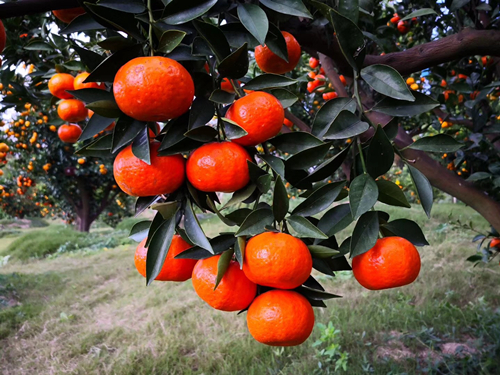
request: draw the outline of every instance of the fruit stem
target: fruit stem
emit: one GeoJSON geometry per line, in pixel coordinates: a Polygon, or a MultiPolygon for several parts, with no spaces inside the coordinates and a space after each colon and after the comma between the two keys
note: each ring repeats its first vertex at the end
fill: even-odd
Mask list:
{"type": "Polygon", "coordinates": [[[151,0],[148,0],[147,5],[149,17],[149,39],[151,54],[151,56],[154,56],[153,41],[153,25],[154,21],[151,3],[151,0]]]}
{"type": "Polygon", "coordinates": [[[241,88],[239,85],[235,84],[233,80],[231,79],[229,79],[229,81],[231,84],[237,96],[240,98],[245,95],[243,91],[243,93],[240,92],[241,88]]]}
{"type": "Polygon", "coordinates": [[[367,170],[364,157],[362,148],[361,143],[361,141],[359,137],[357,137],[357,144],[359,152],[361,162],[362,166],[362,167],[364,174],[367,174],[367,170]]]}

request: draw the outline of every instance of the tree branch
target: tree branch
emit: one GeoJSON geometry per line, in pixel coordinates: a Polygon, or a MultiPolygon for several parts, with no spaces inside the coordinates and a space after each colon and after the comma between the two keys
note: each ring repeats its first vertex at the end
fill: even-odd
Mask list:
{"type": "Polygon", "coordinates": [[[329,57],[324,54],[318,53],[321,65],[324,70],[326,75],[332,84],[333,88],[337,93],[339,97],[348,97],[348,94],[342,82],[341,81],[339,76],[335,69],[334,65],[334,61],[329,57]]]}
{"type": "Polygon", "coordinates": [[[285,118],[287,118],[289,120],[301,130],[307,132],[311,132],[311,128],[305,123],[288,110],[285,110],[285,118]]]}
{"type": "Polygon", "coordinates": [[[22,16],[26,15],[42,13],[54,10],[67,9],[81,6],[77,0],[21,0],[16,2],[11,2],[0,4],[0,19],[22,16]]]}
{"type": "Polygon", "coordinates": [[[406,75],[415,72],[444,63],[475,55],[487,55],[500,56],[500,31],[490,30],[475,30],[467,28],[453,35],[420,45],[401,52],[390,53],[382,56],[369,55],[365,57],[364,66],[379,64],[389,65],[399,71],[402,75],[406,75]]]}

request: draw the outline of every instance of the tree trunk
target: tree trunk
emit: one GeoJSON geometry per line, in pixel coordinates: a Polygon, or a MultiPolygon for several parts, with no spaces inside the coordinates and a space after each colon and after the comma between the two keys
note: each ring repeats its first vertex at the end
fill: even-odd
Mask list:
{"type": "Polygon", "coordinates": [[[80,196],[80,207],[76,210],[77,216],[76,229],[81,232],[89,232],[91,225],[95,218],[91,215],[90,208],[90,198],[89,193],[86,184],[85,179],[81,177],[77,177],[77,183],[80,196]]]}
{"type": "Polygon", "coordinates": [[[90,228],[91,225],[93,221],[90,215],[81,213],[83,214],[82,215],[81,217],[79,212],[78,214],[75,229],[81,232],[89,232],[90,228]]]}

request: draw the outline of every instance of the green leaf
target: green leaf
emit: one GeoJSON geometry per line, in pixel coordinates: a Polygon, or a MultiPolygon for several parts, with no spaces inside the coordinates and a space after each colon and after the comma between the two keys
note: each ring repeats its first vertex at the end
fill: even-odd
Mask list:
{"type": "Polygon", "coordinates": [[[339,13],[351,20],[354,24],[358,24],[359,10],[359,4],[358,0],[339,0],[338,7],[339,13]]]}
{"type": "Polygon", "coordinates": [[[258,41],[262,45],[264,45],[267,33],[268,33],[269,25],[268,19],[266,14],[258,5],[250,4],[240,4],[237,8],[238,17],[243,25],[258,41]]]}
{"type": "Polygon", "coordinates": [[[142,53],[142,46],[143,45],[140,44],[118,51],[113,54],[100,63],[90,74],[86,79],[85,82],[113,82],[115,76],[119,69],[126,63],[136,57],[140,56],[142,53]]]}
{"type": "Polygon", "coordinates": [[[379,124],[375,133],[370,143],[367,154],[366,162],[366,166],[369,174],[374,178],[384,174],[390,170],[394,162],[394,151],[391,143],[383,129],[379,124]]]}
{"type": "Polygon", "coordinates": [[[398,71],[391,67],[386,65],[375,64],[364,68],[361,71],[361,77],[376,91],[391,98],[413,102],[415,101],[415,99],[408,87],[405,81],[398,71]]]}
{"type": "Polygon", "coordinates": [[[146,126],[147,123],[133,119],[127,116],[121,116],[116,123],[113,133],[112,146],[112,151],[113,153],[120,149],[124,146],[129,144],[146,126]]]}
{"type": "Polygon", "coordinates": [[[175,201],[171,202],[166,202],[153,204],[149,207],[153,210],[155,210],[160,213],[164,220],[168,220],[173,217],[176,213],[178,209],[178,203],[175,201]]]}
{"type": "Polygon", "coordinates": [[[72,21],[64,28],[60,32],[61,35],[74,33],[75,32],[82,32],[92,30],[96,30],[105,29],[105,26],[98,23],[90,14],[86,13],[77,17],[72,21]]]}
{"type": "Polygon", "coordinates": [[[105,50],[116,51],[136,45],[136,43],[131,39],[124,38],[123,36],[119,35],[115,36],[112,36],[106,39],[99,42],[98,45],[105,50]]]}
{"type": "Polygon", "coordinates": [[[315,191],[305,200],[301,203],[293,210],[292,214],[302,216],[312,216],[324,210],[330,206],[335,200],[345,185],[345,181],[337,182],[325,185],[315,191]]]}
{"type": "Polygon", "coordinates": [[[355,220],[374,206],[378,198],[378,188],[375,182],[371,176],[367,174],[363,174],[356,177],[351,183],[349,193],[349,199],[352,213],[354,220],[355,220]]]}
{"type": "Polygon", "coordinates": [[[226,118],[222,118],[223,125],[224,127],[224,131],[228,139],[237,139],[242,137],[248,134],[246,130],[245,130],[233,121],[226,118]]]}
{"type": "Polygon", "coordinates": [[[234,248],[235,257],[239,264],[241,270],[243,267],[244,258],[246,243],[246,241],[244,237],[237,237],[234,248]]]}
{"type": "Polygon", "coordinates": [[[423,173],[414,167],[408,164],[409,171],[413,182],[417,191],[417,194],[421,202],[421,204],[428,217],[430,218],[430,213],[432,208],[433,200],[433,192],[432,187],[430,183],[423,173]]]}
{"type": "Polygon", "coordinates": [[[268,141],[280,150],[287,153],[294,154],[298,153],[316,146],[325,145],[325,143],[318,138],[306,132],[293,132],[289,133],[285,133],[277,136],[268,141]]]}
{"type": "Polygon", "coordinates": [[[234,251],[233,249],[230,249],[221,254],[221,255],[218,261],[217,266],[217,275],[214,290],[217,288],[225,273],[229,267],[234,251]]]}
{"type": "Polygon", "coordinates": [[[336,298],[341,298],[341,296],[335,295],[321,290],[300,286],[299,288],[295,289],[297,292],[303,295],[308,299],[317,300],[321,301],[336,298]]]}
{"type": "Polygon", "coordinates": [[[80,57],[81,61],[87,66],[89,71],[93,71],[95,69],[102,63],[105,58],[105,57],[92,51],[85,49],[80,47],[74,43],[73,42],[72,47],[75,51],[80,57]]]}
{"type": "Polygon", "coordinates": [[[188,22],[204,14],[214,6],[217,2],[217,0],[171,0],[166,6],[163,13],[162,21],[171,25],[176,25],[188,22]]]}
{"type": "Polygon", "coordinates": [[[236,210],[226,215],[226,218],[230,220],[240,227],[246,218],[252,211],[251,209],[247,208],[243,208],[236,210]]]}
{"type": "Polygon", "coordinates": [[[139,0],[129,0],[125,1],[121,0],[99,0],[99,6],[101,6],[120,11],[128,13],[132,13],[136,14],[145,12],[147,9],[143,1],[139,0]]]}
{"type": "Polygon", "coordinates": [[[341,165],[345,159],[347,155],[350,148],[348,147],[343,150],[314,169],[307,177],[303,178],[300,182],[296,184],[297,187],[302,188],[301,186],[306,186],[313,182],[321,181],[331,176],[341,165]]]}
{"type": "Polygon", "coordinates": [[[425,246],[429,244],[424,235],[421,229],[418,224],[413,221],[406,219],[399,219],[390,222],[381,226],[383,229],[390,232],[394,236],[402,237],[406,239],[416,246],[425,246]]]}
{"type": "MultiPolygon", "coordinates": [[[[194,26],[200,35],[208,44],[210,48],[214,53],[220,63],[228,56],[231,54],[230,47],[224,34],[219,28],[211,24],[196,20],[192,22],[194,26]]],[[[186,2],[182,0],[180,1],[186,2]]]]}
{"type": "Polygon", "coordinates": [[[245,89],[250,90],[260,90],[272,88],[284,87],[292,85],[296,83],[297,81],[293,79],[280,75],[272,74],[263,74],[256,77],[251,80],[245,85],[245,89]]]}
{"type": "Polygon", "coordinates": [[[461,8],[470,2],[470,0],[453,0],[450,7],[450,11],[454,11],[457,10],[461,8]]]}
{"type": "Polygon", "coordinates": [[[38,51],[45,51],[50,52],[54,50],[54,47],[52,46],[48,43],[42,41],[36,40],[34,40],[30,42],[24,47],[25,50],[38,51]]]}
{"type": "Polygon", "coordinates": [[[214,104],[210,100],[200,96],[195,99],[193,103],[189,112],[189,117],[188,128],[189,130],[206,125],[207,123],[211,121],[214,115],[215,111],[214,104]]]}
{"type": "Polygon", "coordinates": [[[298,238],[311,238],[326,239],[329,237],[321,231],[308,220],[301,216],[296,215],[292,215],[286,219],[287,223],[291,226],[296,233],[298,238]]]}
{"type": "Polygon", "coordinates": [[[427,8],[423,8],[418,10],[417,10],[402,18],[401,21],[410,20],[410,19],[422,16],[433,14],[437,14],[433,9],[427,8]]]}
{"type": "Polygon", "coordinates": [[[279,57],[288,62],[288,50],[287,46],[286,41],[280,29],[272,23],[269,23],[269,30],[265,42],[266,46],[275,54],[279,57]]]}
{"type": "Polygon", "coordinates": [[[142,43],[145,39],[138,27],[138,24],[134,14],[125,12],[119,11],[88,2],[85,3],[87,12],[91,12],[92,14],[99,22],[107,27],[121,31],[129,35],[142,43]]]}
{"type": "Polygon", "coordinates": [[[285,89],[273,89],[272,91],[271,89],[271,94],[277,98],[285,109],[292,106],[294,103],[298,101],[298,97],[296,95],[285,89]]]}
{"type": "Polygon", "coordinates": [[[132,227],[129,236],[129,238],[136,242],[140,242],[146,238],[147,238],[148,233],[151,225],[151,221],[149,220],[145,220],[137,223],[132,227]]]}
{"type": "MultiPolygon", "coordinates": [[[[312,167],[317,165],[323,161],[331,146],[331,143],[321,145],[317,146],[307,149],[296,154],[287,159],[285,163],[286,167],[292,170],[301,169],[307,171],[312,167]]],[[[292,132],[287,134],[293,134],[292,132]]]]}
{"type": "Polygon", "coordinates": [[[211,94],[209,98],[210,101],[220,104],[229,104],[233,103],[235,98],[235,94],[219,89],[215,89],[211,94]]]}
{"type": "Polygon", "coordinates": [[[90,119],[84,129],[79,139],[81,141],[83,141],[91,138],[105,129],[115,121],[111,118],[103,117],[95,113],[90,119]]]}
{"type": "Polygon", "coordinates": [[[187,200],[184,209],[184,224],[187,235],[191,242],[196,245],[214,254],[214,251],[210,244],[201,227],[193,211],[191,201],[187,200]]]}
{"type": "Polygon", "coordinates": [[[478,181],[491,178],[492,175],[490,173],[484,172],[476,172],[472,174],[465,180],[472,182],[478,181]]]}
{"type": "Polygon", "coordinates": [[[266,155],[258,154],[257,156],[263,160],[264,162],[270,166],[272,170],[284,179],[285,169],[285,165],[282,159],[278,157],[270,155],[266,155]]]}
{"type": "Polygon", "coordinates": [[[260,3],[269,8],[279,13],[284,14],[300,17],[308,18],[312,19],[312,16],[306,7],[301,0],[260,0],[260,3]]]}
{"type": "Polygon", "coordinates": [[[161,36],[159,42],[157,50],[159,52],[167,54],[172,52],[182,41],[186,34],[186,32],[178,30],[166,30],[161,36]]]}
{"type": "Polygon", "coordinates": [[[438,152],[442,153],[449,152],[456,152],[465,145],[457,141],[452,137],[446,134],[438,134],[438,135],[419,138],[415,142],[408,146],[408,148],[429,152],[438,152]]]}
{"type": "Polygon", "coordinates": [[[349,111],[343,109],[339,114],[329,129],[324,136],[325,139],[332,139],[332,140],[349,138],[360,134],[364,132],[369,129],[368,123],[362,121],[355,115],[349,111]]]}
{"type": "Polygon", "coordinates": [[[268,174],[264,174],[266,175],[261,176],[258,178],[256,183],[257,187],[261,193],[266,194],[269,190],[271,186],[272,180],[272,176],[268,174]]]}
{"type": "Polygon", "coordinates": [[[221,61],[217,68],[219,73],[223,77],[227,77],[233,79],[237,79],[245,76],[248,71],[249,64],[248,51],[247,43],[244,44],[221,61]]]}
{"type": "Polygon", "coordinates": [[[147,164],[151,165],[150,147],[149,130],[146,126],[134,140],[132,144],[132,151],[133,155],[147,164]]]}
{"type": "Polygon", "coordinates": [[[319,138],[324,136],[326,134],[337,117],[342,111],[346,110],[354,114],[357,108],[356,103],[353,99],[349,98],[336,98],[326,102],[319,110],[313,122],[312,127],[312,134],[319,138]]]}
{"type": "Polygon", "coordinates": [[[285,217],[288,213],[289,203],[288,193],[284,184],[280,176],[278,176],[275,184],[273,196],[273,203],[272,207],[273,209],[274,219],[278,222],[282,222],[285,217]]]}
{"type": "Polygon", "coordinates": [[[330,14],[337,39],[342,52],[351,66],[358,72],[361,65],[364,59],[365,51],[364,52],[365,43],[364,36],[360,29],[350,19],[345,17],[333,9],[330,9],[330,14]]]}
{"type": "Polygon", "coordinates": [[[359,219],[354,229],[350,244],[350,256],[351,258],[364,253],[371,249],[377,242],[379,230],[379,224],[378,213],[375,211],[371,211],[363,214],[359,219]]]}
{"type": "Polygon", "coordinates": [[[335,255],[339,254],[339,251],[325,246],[317,245],[309,245],[308,247],[310,251],[312,256],[318,258],[322,259],[325,258],[329,258],[335,255]]]}
{"type": "Polygon", "coordinates": [[[265,231],[265,227],[273,223],[274,217],[272,210],[266,208],[262,208],[251,212],[246,218],[242,224],[240,228],[235,235],[239,237],[242,236],[253,236],[261,233],[265,231]]]}
{"type": "Polygon", "coordinates": [[[350,204],[342,204],[334,207],[325,213],[318,223],[318,228],[330,237],[344,229],[348,226],[353,222],[353,218],[351,213],[350,204]]]}
{"type": "Polygon", "coordinates": [[[390,181],[381,179],[376,181],[379,192],[378,200],[381,202],[389,205],[402,207],[411,208],[411,206],[407,200],[405,195],[398,185],[390,181]]]}
{"type": "Polygon", "coordinates": [[[147,209],[150,205],[157,201],[158,197],[156,196],[150,196],[148,197],[141,197],[137,198],[135,205],[135,216],[137,216],[147,209]]]}
{"type": "Polygon", "coordinates": [[[234,233],[229,233],[223,234],[213,238],[209,241],[213,249],[213,253],[206,250],[198,246],[194,246],[182,252],[174,257],[177,259],[205,259],[222,253],[227,250],[235,244],[236,238],[234,237],[234,233]]]}
{"type": "Polygon", "coordinates": [[[194,140],[202,142],[209,142],[215,139],[218,133],[216,129],[215,129],[210,126],[201,126],[192,129],[184,134],[187,137],[194,140]]]}
{"type": "Polygon", "coordinates": [[[249,184],[243,188],[233,193],[233,195],[229,201],[222,207],[225,208],[241,203],[250,197],[256,189],[256,185],[252,184],[249,184]]]}
{"type": "Polygon", "coordinates": [[[87,103],[90,103],[100,101],[114,101],[113,93],[108,91],[99,89],[91,88],[85,88],[87,89],[71,90],[66,91],[71,94],[76,98],[81,100],[87,103]]]}
{"type": "Polygon", "coordinates": [[[87,104],[86,107],[87,108],[104,117],[113,118],[119,118],[122,113],[114,100],[102,100],[87,104]]]}
{"type": "Polygon", "coordinates": [[[439,106],[439,102],[436,101],[428,96],[418,92],[414,91],[413,94],[415,98],[414,102],[403,101],[387,97],[385,98],[372,108],[373,111],[384,113],[393,116],[405,117],[406,116],[416,116],[429,111],[439,106]]]}
{"type": "Polygon", "coordinates": [[[147,285],[150,285],[160,272],[163,266],[175,232],[175,216],[170,219],[162,222],[158,228],[154,233],[148,247],[146,263],[146,275],[147,285]]]}

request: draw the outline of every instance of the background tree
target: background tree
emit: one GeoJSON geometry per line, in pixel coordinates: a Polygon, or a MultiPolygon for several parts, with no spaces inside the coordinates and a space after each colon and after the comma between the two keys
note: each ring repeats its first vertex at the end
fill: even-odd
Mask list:
{"type": "MultiPolygon", "coordinates": [[[[68,40],[52,32],[60,21],[53,17],[35,15],[23,18],[20,24],[18,19],[5,20],[8,44],[3,53],[4,61],[0,77],[3,88],[2,110],[5,114],[3,130],[0,141],[7,145],[9,150],[6,154],[1,182],[4,188],[2,192],[2,209],[11,216],[58,216],[71,223],[80,231],[88,231],[93,221],[103,213],[107,222],[114,225],[122,218],[129,215],[127,196],[123,194],[114,181],[111,161],[88,157],[79,157],[73,153],[79,146],[61,142],[57,133],[58,126],[64,123],[58,116],[55,106],[57,99],[47,91],[47,79],[57,72],[77,73],[86,70],[86,66],[74,59],[74,52],[68,40]],[[44,39],[43,43],[38,43],[37,39],[44,39]]],[[[95,34],[90,33],[89,45],[95,44],[95,34]]]]}

